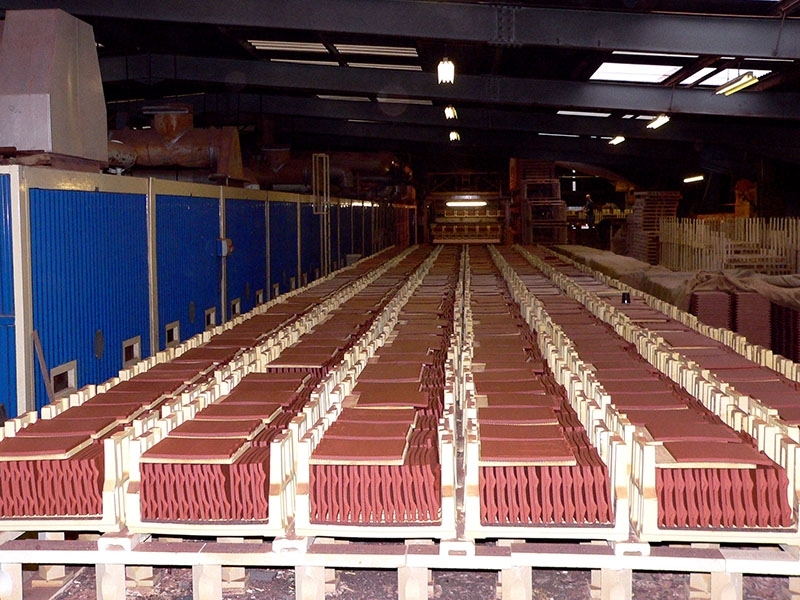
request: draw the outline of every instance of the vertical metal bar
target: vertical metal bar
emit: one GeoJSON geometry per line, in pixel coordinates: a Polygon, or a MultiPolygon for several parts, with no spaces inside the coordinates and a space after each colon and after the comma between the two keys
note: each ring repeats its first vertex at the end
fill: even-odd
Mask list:
{"type": "Polygon", "coordinates": [[[31,258],[30,231],[30,208],[28,184],[24,176],[24,167],[14,167],[10,173],[11,210],[13,245],[12,249],[14,273],[13,277],[15,316],[15,340],[17,395],[17,413],[20,415],[35,408],[33,332],[31,258]]]}
{"type": "Polygon", "coordinates": [[[157,251],[156,192],[154,188],[155,178],[149,177],[147,187],[146,211],[147,221],[147,245],[148,267],[149,295],[150,333],[150,354],[155,355],[159,350],[159,323],[158,290],[157,251]]]}

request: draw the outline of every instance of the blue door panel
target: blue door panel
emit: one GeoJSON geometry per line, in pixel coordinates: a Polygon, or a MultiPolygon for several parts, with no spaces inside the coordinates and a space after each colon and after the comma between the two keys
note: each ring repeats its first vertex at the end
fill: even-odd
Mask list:
{"type": "Polygon", "coordinates": [[[297,276],[298,269],[297,258],[297,239],[298,231],[297,204],[288,202],[271,202],[269,206],[270,240],[270,267],[271,279],[270,286],[279,285],[279,293],[284,293],[290,290],[290,279],[297,276]]]}
{"type": "Polygon", "coordinates": [[[160,195],[156,199],[156,231],[159,321],[159,345],[160,349],[166,348],[165,329],[167,324],[179,322],[181,340],[185,340],[205,330],[204,312],[216,307],[219,324],[222,314],[220,305],[221,289],[221,259],[217,251],[219,232],[219,199],[212,198],[160,195]]]}
{"type": "MultiPolygon", "coordinates": [[[[47,369],[77,360],[77,386],[104,381],[115,375],[123,365],[122,347],[125,340],[139,336],[142,350],[149,348],[146,196],[139,194],[30,189],[31,260],[33,326],[39,337],[47,369]]],[[[44,375],[36,361],[35,387],[37,409],[48,402],[44,375]]]]}
{"type": "MultiPolygon", "coordinates": [[[[227,295],[229,303],[238,297],[241,301],[241,309],[244,314],[255,306],[256,291],[261,290],[267,293],[266,246],[266,223],[265,202],[245,200],[227,200],[226,205],[226,234],[234,246],[234,251],[227,257],[227,295]]],[[[226,309],[230,318],[230,305],[226,309]]]]}
{"type": "Polygon", "coordinates": [[[354,247],[352,238],[353,234],[353,224],[352,220],[353,210],[352,206],[340,207],[340,234],[339,245],[342,264],[346,260],[346,256],[354,252],[354,247]]]}
{"type": "Polygon", "coordinates": [[[6,417],[11,418],[17,416],[16,383],[16,375],[15,328],[13,322],[13,317],[0,317],[0,399],[6,417]]]}
{"type": "Polygon", "coordinates": [[[340,228],[341,208],[337,203],[331,206],[330,220],[331,236],[331,257],[332,269],[334,270],[340,267],[342,255],[341,250],[341,235],[340,228]]]}
{"type": "Polygon", "coordinates": [[[309,282],[315,279],[321,271],[321,248],[320,244],[321,232],[321,217],[313,212],[313,204],[303,204],[301,207],[301,272],[306,273],[309,282]]]}
{"type": "Polygon", "coordinates": [[[366,256],[373,254],[373,229],[372,224],[375,217],[375,208],[370,207],[366,207],[362,209],[364,212],[363,255],[366,256]]]}
{"type": "Polygon", "coordinates": [[[353,239],[352,242],[353,252],[362,256],[365,256],[363,231],[364,221],[364,207],[360,206],[351,207],[352,215],[352,230],[351,234],[353,239]]]}

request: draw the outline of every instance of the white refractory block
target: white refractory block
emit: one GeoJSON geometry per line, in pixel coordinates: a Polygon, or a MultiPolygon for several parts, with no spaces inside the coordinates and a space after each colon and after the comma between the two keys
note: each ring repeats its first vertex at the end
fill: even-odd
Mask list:
{"type": "Polygon", "coordinates": [[[0,47],[0,146],[16,147],[19,151],[41,151],[107,163],[108,157],[106,109],[94,36],[91,26],[58,9],[7,11],[0,47]]]}

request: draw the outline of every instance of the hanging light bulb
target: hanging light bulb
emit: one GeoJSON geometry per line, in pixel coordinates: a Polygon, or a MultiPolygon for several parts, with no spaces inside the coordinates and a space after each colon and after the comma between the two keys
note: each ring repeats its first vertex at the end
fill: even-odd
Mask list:
{"type": "Polygon", "coordinates": [[[454,83],[454,77],[455,71],[453,62],[449,58],[445,57],[439,62],[437,70],[438,76],[438,83],[454,83]]]}
{"type": "Polygon", "coordinates": [[[449,138],[451,142],[461,141],[460,140],[460,135],[458,132],[454,130],[449,133],[449,138]]]}
{"type": "Polygon", "coordinates": [[[444,108],[444,113],[447,119],[457,119],[458,115],[456,110],[454,106],[450,105],[449,105],[444,108]]]}

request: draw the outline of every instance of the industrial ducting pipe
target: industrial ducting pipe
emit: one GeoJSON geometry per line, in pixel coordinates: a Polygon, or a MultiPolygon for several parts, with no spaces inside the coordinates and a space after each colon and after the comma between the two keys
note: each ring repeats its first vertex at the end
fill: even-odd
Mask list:
{"type": "Polygon", "coordinates": [[[114,130],[109,133],[109,167],[128,170],[133,167],[177,167],[210,170],[213,177],[243,180],[244,176],[238,130],[234,127],[194,129],[192,116],[188,111],[172,108],[154,114],[153,129],[130,129],[114,130]]]}

